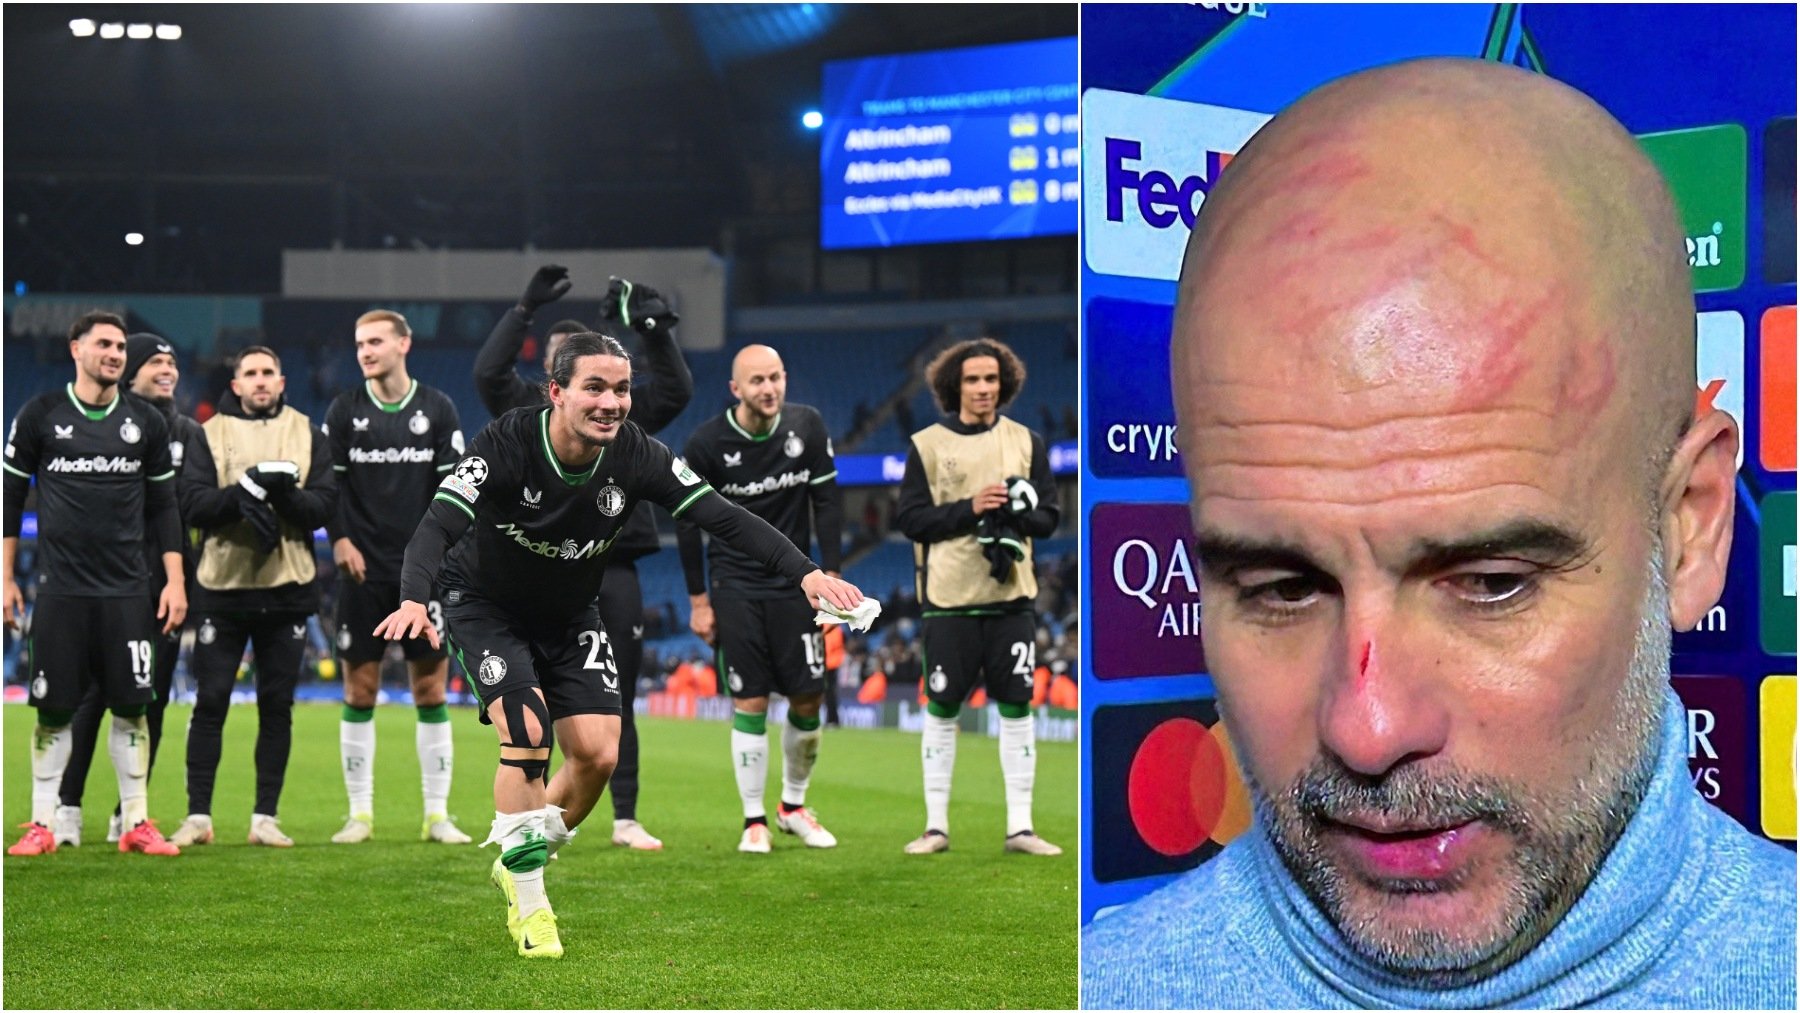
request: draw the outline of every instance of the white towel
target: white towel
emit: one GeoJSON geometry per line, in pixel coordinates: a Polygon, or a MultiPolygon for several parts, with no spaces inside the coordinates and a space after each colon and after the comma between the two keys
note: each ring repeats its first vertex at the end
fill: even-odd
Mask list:
{"type": "Polygon", "coordinates": [[[831,605],[821,598],[818,602],[818,610],[815,616],[815,624],[822,626],[841,623],[847,623],[853,631],[867,632],[875,619],[879,617],[882,607],[879,601],[871,597],[864,597],[860,603],[849,611],[842,611],[831,605]]]}

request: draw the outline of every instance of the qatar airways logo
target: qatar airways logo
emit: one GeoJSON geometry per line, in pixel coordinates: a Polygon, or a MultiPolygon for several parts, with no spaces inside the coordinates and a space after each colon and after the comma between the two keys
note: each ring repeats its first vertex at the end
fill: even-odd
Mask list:
{"type": "Polygon", "coordinates": [[[1094,674],[1103,679],[1203,672],[1205,663],[1201,635],[1202,607],[1197,559],[1191,549],[1193,534],[1187,506],[1180,503],[1100,504],[1093,509],[1089,523],[1094,674]]]}
{"type": "Polygon", "coordinates": [[[1083,98],[1083,249],[1089,267],[1097,273],[1163,280],[1176,280],[1188,234],[1206,198],[1235,153],[1270,118],[1267,114],[1090,88],[1083,98]]]}

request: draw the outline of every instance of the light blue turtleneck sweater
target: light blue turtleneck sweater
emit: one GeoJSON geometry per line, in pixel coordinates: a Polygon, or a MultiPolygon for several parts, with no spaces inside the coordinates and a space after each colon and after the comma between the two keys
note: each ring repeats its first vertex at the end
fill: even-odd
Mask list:
{"type": "Polygon", "coordinates": [[[1521,960],[1485,980],[1450,989],[1423,989],[1374,968],[1354,952],[1293,880],[1258,825],[1209,861],[1168,886],[1098,920],[1083,933],[1081,1005],[1091,1009],[1170,1008],[1750,1008],[1796,1008],[1796,855],[1751,834],[1692,790],[1686,764],[1684,711],[1670,690],[1657,765],[1647,796],[1586,891],[1552,932],[1521,960]]]}

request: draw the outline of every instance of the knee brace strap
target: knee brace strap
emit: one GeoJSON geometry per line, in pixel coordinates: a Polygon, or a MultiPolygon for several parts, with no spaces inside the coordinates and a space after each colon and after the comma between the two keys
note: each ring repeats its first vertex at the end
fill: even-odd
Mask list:
{"type": "Polygon", "coordinates": [[[528,781],[541,778],[546,780],[551,750],[554,743],[554,731],[544,702],[538,692],[530,688],[507,693],[501,697],[502,711],[507,724],[509,739],[501,745],[500,764],[522,769],[528,781]],[[532,735],[524,718],[528,709],[537,719],[537,735],[532,735]]]}

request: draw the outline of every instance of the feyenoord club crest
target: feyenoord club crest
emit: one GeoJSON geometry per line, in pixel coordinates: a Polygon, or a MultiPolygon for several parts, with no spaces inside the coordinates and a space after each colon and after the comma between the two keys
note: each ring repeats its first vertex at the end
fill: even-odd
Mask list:
{"type": "Polygon", "coordinates": [[[741,691],[743,685],[741,676],[737,673],[734,667],[728,667],[728,686],[733,692],[737,692],[741,691]]]}
{"type": "Polygon", "coordinates": [[[597,502],[599,510],[608,517],[616,517],[623,511],[625,504],[625,495],[620,487],[609,483],[601,489],[597,496],[597,502]]]}
{"type": "Polygon", "coordinates": [[[216,640],[217,633],[216,629],[210,620],[206,620],[202,625],[197,635],[198,643],[210,645],[216,640]]]}
{"type": "Polygon", "coordinates": [[[928,684],[932,692],[943,693],[947,687],[947,676],[941,666],[935,666],[930,676],[928,684]]]}
{"type": "Polygon", "coordinates": [[[485,686],[494,686],[505,677],[507,669],[506,661],[498,656],[488,655],[483,658],[478,668],[478,679],[485,686]]]}
{"type": "Polygon", "coordinates": [[[430,430],[430,419],[419,409],[411,418],[408,423],[409,431],[415,435],[423,435],[430,430]]]}
{"type": "Polygon", "coordinates": [[[804,442],[794,433],[790,431],[784,443],[784,453],[791,458],[798,458],[804,452],[804,442]]]}
{"type": "Polygon", "coordinates": [[[353,641],[353,635],[351,629],[347,626],[343,626],[338,630],[337,641],[340,650],[347,650],[351,648],[353,641]]]}
{"type": "Polygon", "coordinates": [[[31,693],[34,698],[41,699],[47,695],[48,685],[46,677],[40,674],[33,679],[31,686],[31,693]]]}
{"type": "Polygon", "coordinates": [[[142,431],[131,418],[127,417],[121,425],[119,432],[121,439],[128,444],[137,444],[142,436],[142,431]]]}

